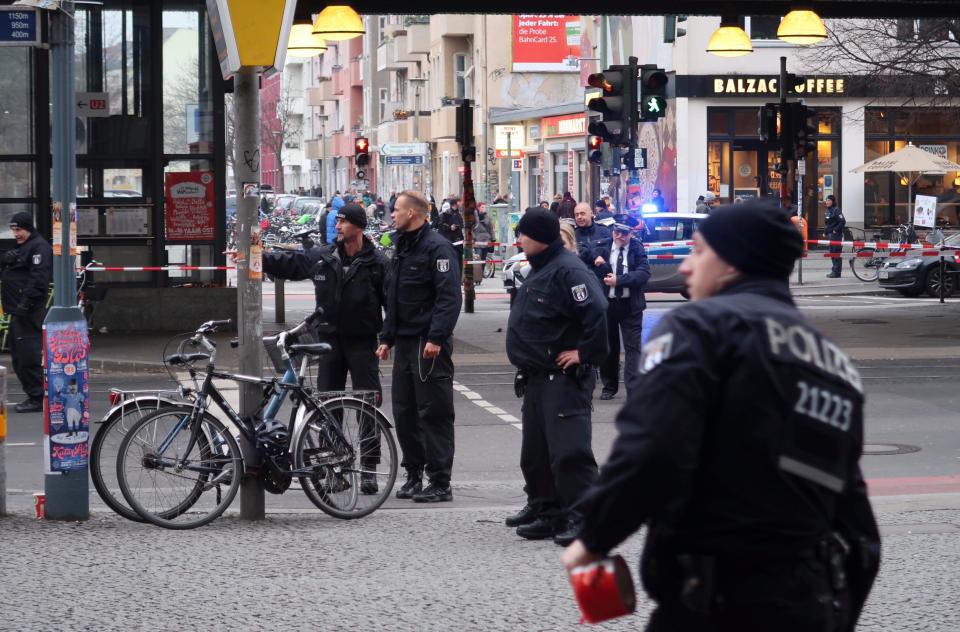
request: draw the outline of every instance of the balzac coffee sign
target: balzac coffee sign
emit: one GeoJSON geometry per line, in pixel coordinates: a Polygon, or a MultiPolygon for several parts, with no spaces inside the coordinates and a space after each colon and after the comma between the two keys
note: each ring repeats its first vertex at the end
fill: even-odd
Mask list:
{"type": "MultiPolygon", "coordinates": [[[[779,76],[774,76],[733,75],[735,76],[686,76],[688,97],[722,97],[779,96],[779,76]]],[[[815,76],[813,77],[796,77],[788,89],[788,94],[796,96],[817,97],[844,96],[848,94],[848,82],[846,78],[833,76],[815,76]]],[[[682,87],[677,92],[683,92],[682,87]]]]}

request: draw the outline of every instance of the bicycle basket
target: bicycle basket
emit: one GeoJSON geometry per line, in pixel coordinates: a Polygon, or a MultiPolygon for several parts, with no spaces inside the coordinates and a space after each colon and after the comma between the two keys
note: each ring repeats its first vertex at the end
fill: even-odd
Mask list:
{"type": "MultiPolygon", "coordinates": [[[[278,335],[263,336],[263,344],[276,372],[281,375],[286,372],[287,367],[277,346],[278,335]]],[[[296,336],[290,336],[287,340],[287,344],[310,344],[319,342],[312,331],[308,330],[296,336]]],[[[295,365],[298,358],[297,354],[291,352],[291,356],[295,361],[295,365]]]]}

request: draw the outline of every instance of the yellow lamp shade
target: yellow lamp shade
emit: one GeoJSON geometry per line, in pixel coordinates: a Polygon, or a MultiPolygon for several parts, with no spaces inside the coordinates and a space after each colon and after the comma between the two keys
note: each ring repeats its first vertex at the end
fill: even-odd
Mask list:
{"type": "Polygon", "coordinates": [[[714,32],[709,41],[706,50],[709,53],[722,57],[735,57],[744,55],[752,52],[753,48],[749,38],[745,32],[736,21],[728,22],[725,18],[718,29],[714,32]]]}
{"type": "Polygon", "coordinates": [[[793,10],[784,17],[777,30],[777,38],[793,44],[806,45],[817,43],[827,37],[826,28],[821,18],[813,10],[793,10]]]}
{"type": "Polygon", "coordinates": [[[287,53],[293,57],[300,57],[309,58],[320,54],[326,51],[328,47],[325,41],[321,36],[312,34],[313,29],[312,24],[294,24],[291,29],[287,53]]]}
{"type": "Polygon", "coordinates": [[[314,22],[312,33],[320,36],[327,40],[338,41],[351,39],[365,33],[361,17],[351,7],[344,5],[331,5],[323,9],[314,22]]]}

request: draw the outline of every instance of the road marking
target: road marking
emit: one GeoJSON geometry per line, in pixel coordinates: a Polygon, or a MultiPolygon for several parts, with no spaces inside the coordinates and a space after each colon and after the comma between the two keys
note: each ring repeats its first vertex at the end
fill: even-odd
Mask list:
{"type": "Polygon", "coordinates": [[[39,445],[35,442],[22,442],[18,443],[6,443],[7,447],[33,447],[39,445]]]}
{"type": "Polygon", "coordinates": [[[473,391],[467,387],[455,381],[453,383],[453,389],[458,392],[480,408],[490,413],[519,430],[521,430],[522,426],[519,419],[500,408],[483,399],[481,395],[473,391]]]}

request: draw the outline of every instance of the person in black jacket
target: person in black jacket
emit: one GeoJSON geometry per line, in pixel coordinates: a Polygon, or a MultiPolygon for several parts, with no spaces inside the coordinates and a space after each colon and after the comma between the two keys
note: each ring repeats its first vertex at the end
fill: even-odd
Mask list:
{"type": "Polygon", "coordinates": [[[412,499],[417,502],[437,502],[453,500],[450,484],[454,454],[454,428],[452,336],[461,308],[460,271],[457,255],[450,243],[426,224],[429,202],[420,192],[404,191],[397,198],[393,216],[398,232],[395,257],[391,261],[391,281],[388,286],[385,323],[377,353],[381,360],[388,360],[391,347],[395,349],[392,386],[392,404],[398,439],[403,452],[402,464],[407,473],[406,482],[396,494],[397,498],[412,499]],[[426,488],[422,484],[424,472],[430,481],[426,488]]]}
{"type": "MultiPolygon", "coordinates": [[[[828,195],[825,199],[825,211],[824,232],[826,239],[833,240],[842,241],[844,237],[844,231],[846,224],[845,218],[841,210],[836,205],[836,199],[834,195],[828,195]]],[[[832,268],[831,272],[827,274],[827,278],[840,278],[842,270],[843,259],[839,257],[832,258],[832,268]]],[[[829,253],[838,253],[842,252],[842,246],[829,246],[829,253]]]]}
{"type": "Polygon", "coordinates": [[[574,212],[578,249],[581,259],[591,268],[595,257],[595,252],[601,244],[611,238],[611,233],[609,228],[594,221],[593,208],[587,203],[581,203],[576,205],[574,212]]]}
{"type": "Polygon", "coordinates": [[[459,201],[452,198],[449,202],[449,208],[442,209],[436,226],[436,230],[453,245],[458,254],[461,266],[462,268],[463,246],[464,235],[463,230],[463,216],[459,208],[459,201]]]}
{"type": "MultiPolygon", "coordinates": [[[[363,233],[367,223],[366,212],[356,204],[347,204],[338,211],[336,225],[337,239],[335,244],[313,248],[303,252],[284,252],[266,251],[263,255],[263,270],[272,276],[293,280],[313,279],[317,307],[323,309],[323,317],[317,328],[319,341],[330,343],[332,351],[319,358],[317,374],[319,392],[344,390],[348,371],[353,390],[377,391],[379,403],[382,393],[378,363],[375,353],[383,321],[382,309],[385,304],[388,268],[387,260],[363,233]]],[[[377,475],[365,467],[361,475],[361,492],[367,494],[378,492],[377,475]]],[[[364,456],[363,466],[374,466],[379,462],[379,438],[371,435],[371,449],[364,456]]]]}
{"type": "Polygon", "coordinates": [[[859,463],[863,445],[863,388],[858,370],[847,356],[808,323],[793,303],[787,279],[802,250],[801,238],[787,212],[764,200],[719,207],[699,227],[692,254],[680,266],[693,302],[664,315],[642,351],[640,379],[616,419],[618,436],[597,483],[584,498],[584,523],[576,540],[561,558],[568,570],[600,559],[646,522],[649,528],[640,572],[645,589],[657,603],[647,631],[853,630],[879,567],[880,539],[859,463]]]}
{"type": "Polygon", "coordinates": [[[524,476],[528,504],[517,514],[506,519],[507,526],[516,527],[517,535],[529,539],[553,538],[557,544],[568,545],[579,528],[580,516],[578,501],[597,476],[597,467],[591,446],[591,401],[596,376],[591,366],[603,361],[607,354],[606,312],[607,302],[595,276],[577,256],[564,248],[558,219],[547,209],[529,208],[518,223],[519,239],[532,269],[518,293],[510,312],[506,342],[507,353],[511,363],[517,367],[517,395],[523,397],[522,422],[521,469],[524,476]]]}
{"type": "Polygon", "coordinates": [[[601,396],[602,401],[612,399],[618,391],[620,360],[621,331],[624,351],[624,383],[629,393],[635,385],[639,372],[643,316],[646,305],[644,292],[651,273],[645,249],[641,241],[632,237],[632,227],[626,224],[618,223],[613,226],[612,238],[596,250],[596,257],[593,263],[602,283],[609,302],[607,313],[607,327],[610,350],[607,359],[600,367],[600,375],[603,386],[601,396]]]}
{"type": "Polygon", "coordinates": [[[52,247],[36,230],[30,213],[20,212],[13,215],[10,225],[17,247],[5,253],[2,258],[2,305],[4,312],[11,315],[10,332],[12,365],[27,398],[15,406],[16,411],[22,413],[43,411],[44,392],[41,354],[42,330],[50,284],[52,280],[52,247]]]}

